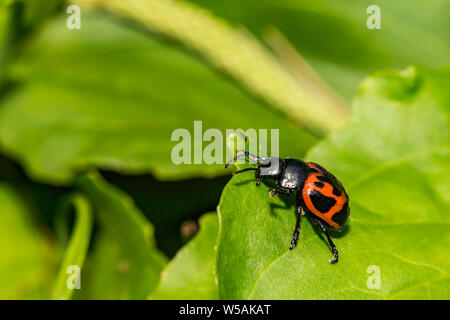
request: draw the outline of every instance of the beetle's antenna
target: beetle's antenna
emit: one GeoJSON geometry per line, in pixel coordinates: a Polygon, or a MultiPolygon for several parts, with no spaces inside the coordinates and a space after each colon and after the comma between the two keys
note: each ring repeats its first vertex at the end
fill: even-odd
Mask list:
{"type": "Polygon", "coordinates": [[[241,170],[233,172],[232,174],[234,175],[248,171],[253,170],[259,170],[259,168],[246,168],[241,170]]]}
{"type": "Polygon", "coordinates": [[[237,150],[236,153],[237,155],[226,163],[225,168],[226,168],[235,161],[240,158],[245,156],[246,157],[247,157],[251,160],[257,163],[263,161],[267,158],[263,157],[259,157],[248,152],[244,150],[237,150]]]}

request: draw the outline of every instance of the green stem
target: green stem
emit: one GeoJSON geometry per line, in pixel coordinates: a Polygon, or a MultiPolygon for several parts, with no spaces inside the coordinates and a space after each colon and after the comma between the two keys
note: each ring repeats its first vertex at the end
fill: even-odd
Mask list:
{"type": "Polygon", "coordinates": [[[286,113],[288,117],[298,124],[303,124],[316,133],[325,134],[335,131],[350,120],[350,111],[337,105],[324,103],[305,87],[301,85],[276,57],[248,32],[233,27],[227,22],[192,4],[181,1],[165,0],[72,0],[82,8],[94,7],[138,22],[145,28],[177,41],[199,53],[216,68],[229,75],[254,94],[264,99],[270,104],[286,113]]]}
{"type": "Polygon", "coordinates": [[[91,206],[88,200],[83,196],[79,194],[74,194],[64,200],[60,209],[57,222],[58,222],[57,230],[64,235],[62,240],[67,240],[68,236],[66,234],[67,213],[70,206],[73,206],[75,210],[76,218],[71,237],[66,249],[64,257],[57,276],[52,295],[52,299],[70,299],[74,289],[68,288],[67,281],[69,277],[68,271],[73,265],[81,270],[87,253],[91,237],[93,218],[91,206]]]}

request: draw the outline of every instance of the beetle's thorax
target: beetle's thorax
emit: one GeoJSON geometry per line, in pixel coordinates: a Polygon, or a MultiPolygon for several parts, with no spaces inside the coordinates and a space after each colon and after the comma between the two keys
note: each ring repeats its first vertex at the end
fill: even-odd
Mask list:
{"type": "Polygon", "coordinates": [[[278,185],[283,188],[290,189],[294,189],[301,190],[307,177],[309,173],[310,169],[306,163],[298,159],[294,159],[286,158],[284,161],[284,167],[280,176],[278,180],[278,185]]]}

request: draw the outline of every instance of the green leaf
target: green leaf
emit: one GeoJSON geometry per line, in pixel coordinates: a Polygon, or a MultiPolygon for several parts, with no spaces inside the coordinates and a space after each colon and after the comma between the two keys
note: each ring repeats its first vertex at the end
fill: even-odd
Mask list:
{"type": "Polygon", "coordinates": [[[7,76],[10,64],[21,52],[23,44],[28,36],[39,27],[46,18],[54,13],[55,9],[61,4],[62,0],[32,1],[28,1],[9,0],[5,1],[0,1],[0,89],[4,84],[3,82],[7,76]]]}
{"type": "Polygon", "coordinates": [[[130,0],[125,3],[119,0],[76,0],[75,3],[87,8],[93,7],[132,21],[151,32],[155,32],[179,43],[198,53],[207,61],[220,71],[232,77],[248,90],[267,101],[273,106],[281,110],[299,125],[305,126],[320,134],[326,134],[340,128],[350,120],[350,114],[347,107],[335,102],[334,99],[323,99],[314,89],[299,83],[288,69],[266,48],[248,33],[239,28],[234,28],[225,21],[212,15],[208,11],[183,1],[162,0],[130,0]]]}
{"type": "Polygon", "coordinates": [[[200,231],[186,246],[182,248],[165,268],[162,273],[161,280],[159,285],[149,298],[153,300],[180,299],[190,300],[192,299],[197,300],[218,299],[218,290],[215,275],[216,252],[215,247],[218,229],[218,219],[216,213],[210,213],[201,217],[199,222],[200,226],[200,231]]]}
{"type": "Polygon", "coordinates": [[[354,102],[354,120],[352,125],[342,132],[322,142],[309,153],[308,159],[322,163],[339,177],[350,193],[353,201],[378,214],[387,214],[390,221],[429,222],[436,222],[440,219],[449,220],[450,185],[449,146],[450,137],[449,120],[450,96],[448,91],[450,87],[449,68],[443,68],[437,71],[411,67],[400,72],[379,72],[364,81],[354,102]]]}
{"type": "Polygon", "coordinates": [[[243,25],[259,38],[264,38],[268,28],[273,27],[281,31],[312,67],[335,89],[349,100],[353,97],[359,82],[369,74],[379,69],[394,68],[404,68],[411,64],[419,64],[432,67],[438,67],[447,63],[450,55],[448,17],[450,6],[447,0],[437,0],[426,2],[420,0],[400,1],[344,0],[330,0],[308,1],[284,0],[271,1],[251,0],[244,1],[236,0],[189,0],[211,10],[217,15],[237,25],[243,25]],[[369,6],[374,4],[380,7],[381,29],[367,29],[366,22],[370,15],[366,11],[369,6]]]}
{"type": "MultiPolygon", "coordinates": [[[[195,120],[203,120],[203,132],[210,128],[218,128],[225,135],[225,129],[250,128],[280,129],[280,152],[301,156],[317,139],[309,133],[297,129],[289,123],[284,116],[246,94],[232,82],[207,67],[197,59],[166,43],[159,42],[147,34],[126,28],[101,15],[90,15],[85,13],[81,30],[68,30],[65,26],[65,15],[53,21],[30,47],[26,54],[13,68],[14,79],[21,84],[3,99],[0,106],[0,146],[10,155],[19,161],[30,175],[37,179],[54,183],[70,183],[75,172],[92,166],[127,173],[151,173],[162,179],[179,179],[197,176],[209,177],[224,174],[223,165],[175,165],[171,159],[172,148],[179,142],[171,141],[172,132],[181,127],[190,131],[193,141],[193,124],[195,120]]],[[[211,142],[203,142],[204,147],[211,142]]]]}
{"type": "Polygon", "coordinates": [[[159,280],[160,273],[165,264],[166,259],[156,247],[153,235],[153,227],[133,204],[132,199],[119,190],[110,185],[95,173],[90,173],[78,179],[77,184],[90,200],[93,205],[98,226],[98,230],[94,237],[92,248],[88,255],[81,277],[81,290],[75,291],[74,298],[91,299],[145,299],[156,286],[159,280]]]}
{"type": "Polygon", "coordinates": [[[0,242],[2,246],[0,258],[0,299],[42,299],[46,297],[48,293],[48,289],[47,284],[51,282],[52,266],[49,259],[50,248],[48,242],[38,231],[30,213],[22,198],[9,186],[3,182],[0,182],[0,242]]]}
{"type": "Polygon", "coordinates": [[[230,178],[229,176],[218,177],[213,179],[191,179],[183,181],[159,181],[150,176],[125,176],[112,173],[105,173],[105,178],[111,183],[117,186],[128,194],[134,200],[136,204],[152,223],[155,229],[155,237],[158,244],[158,248],[170,257],[174,256],[177,252],[185,243],[185,238],[180,232],[180,227],[182,223],[188,220],[197,219],[202,212],[208,212],[212,208],[216,208],[218,203],[223,189],[230,178]]]}
{"type": "Polygon", "coordinates": [[[90,203],[85,197],[79,194],[74,194],[64,202],[60,213],[57,218],[64,219],[59,221],[66,221],[66,213],[68,210],[68,206],[73,204],[76,215],[76,219],[71,238],[66,250],[64,256],[54,287],[52,295],[52,299],[70,299],[75,289],[68,288],[67,282],[70,275],[70,266],[76,266],[81,270],[84,262],[91,238],[92,224],[92,220],[93,220],[90,203]]]}
{"type": "Polygon", "coordinates": [[[267,185],[255,186],[254,177],[250,172],[235,176],[224,190],[218,210],[220,222],[217,268],[220,298],[228,299],[450,299],[450,257],[448,249],[450,245],[450,209],[449,124],[450,88],[448,68],[435,71],[411,68],[399,72],[380,72],[364,81],[354,104],[355,116],[353,123],[342,131],[325,140],[311,151],[306,160],[321,164],[338,177],[346,188],[350,198],[351,215],[342,233],[332,235],[340,254],[339,263],[331,265],[327,262],[331,254],[323,237],[319,237],[309,220],[303,217],[301,224],[301,235],[296,249],[288,250],[295,222],[294,199],[287,198],[270,199],[267,185]],[[381,280],[379,290],[368,285],[374,275],[372,269],[379,267],[381,280]]]}

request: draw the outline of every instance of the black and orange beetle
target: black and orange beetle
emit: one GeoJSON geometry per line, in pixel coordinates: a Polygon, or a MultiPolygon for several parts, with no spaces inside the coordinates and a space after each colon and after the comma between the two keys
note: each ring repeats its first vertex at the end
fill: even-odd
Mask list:
{"type": "Polygon", "coordinates": [[[300,216],[306,214],[317,228],[326,235],[333,258],[328,262],[333,263],[338,262],[338,252],[328,232],[329,228],[336,230],[341,229],[348,217],[350,213],[348,196],[339,180],[325,169],[316,163],[309,162],[305,162],[301,160],[288,158],[283,159],[275,157],[259,157],[243,150],[238,150],[235,157],[225,164],[225,168],[238,159],[244,156],[257,163],[256,167],[242,169],[232,174],[237,174],[251,170],[255,170],[256,181],[256,185],[259,186],[263,178],[275,179],[278,190],[270,189],[269,193],[271,197],[281,193],[291,196],[296,190],[296,207],[297,219],[292,240],[290,244],[290,249],[295,248],[299,237],[300,216]]]}

